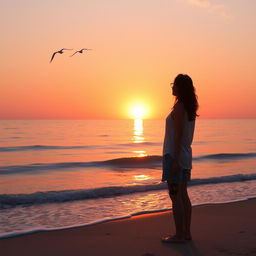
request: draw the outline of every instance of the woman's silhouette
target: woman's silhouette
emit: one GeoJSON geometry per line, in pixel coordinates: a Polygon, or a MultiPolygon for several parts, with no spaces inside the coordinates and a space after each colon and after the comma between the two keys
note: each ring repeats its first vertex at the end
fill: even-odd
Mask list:
{"type": "Polygon", "coordinates": [[[192,164],[192,151],[191,146],[194,132],[195,122],[197,115],[198,104],[192,80],[188,75],[179,74],[171,85],[172,85],[172,94],[176,97],[174,105],[171,112],[166,119],[165,135],[163,149],[163,170],[162,181],[167,181],[169,192],[173,207],[173,213],[176,230],[174,235],[168,235],[162,238],[162,242],[175,243],[181,243],[192,239],[190,230],[192,207],[187,191],[187,182],[190,180],[192,164]]]}

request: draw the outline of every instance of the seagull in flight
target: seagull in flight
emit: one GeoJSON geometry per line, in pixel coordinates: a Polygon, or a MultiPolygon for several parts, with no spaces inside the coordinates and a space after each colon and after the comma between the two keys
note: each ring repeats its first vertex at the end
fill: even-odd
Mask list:
{"type": "Polygon", "coordinates": [[[77,51],[70,56],[71,57],[77,53],[83,53],[84,50],[88,51],[86,50],[91,50],[93,49],[84,48],[82,49],[78,51],[77,51]]]}
{"type": "Polygon", "coordinates": [[[74,49],[70,49],[64,48],[58,51],[54,52],[51,58],[50,63],[51,63],[57,53],[62,54],[64,53],[64,50],[72,50],[74,49]]]}

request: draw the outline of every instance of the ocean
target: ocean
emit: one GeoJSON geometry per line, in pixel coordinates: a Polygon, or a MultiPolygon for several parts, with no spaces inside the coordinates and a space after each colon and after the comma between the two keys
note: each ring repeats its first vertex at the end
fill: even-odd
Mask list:
{"type": "MultiPolygon", "coordinates": [[[[44,230],[54,230],[87,225],[115,219],[124,218],[143,213],[162,211],[171,209],[171,204],[165,182],[161,183],[162,167],[161,157],[164,133],[165,120],[0,120],[0,238],[44,230]]],[[[256,197],[256,119],[201,119],[196,120],[196,127],[193,145],[193,160],[192,179],[189,185],[189,192],[193,205],[238,201],[256,197]]]]}

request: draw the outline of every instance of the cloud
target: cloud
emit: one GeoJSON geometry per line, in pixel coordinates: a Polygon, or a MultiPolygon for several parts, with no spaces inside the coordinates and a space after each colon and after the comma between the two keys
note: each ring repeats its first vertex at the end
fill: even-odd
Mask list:
{"type": "Polygon", "coordinates": [[[210,0],[185,0],[188,4],[200,7],[206,9],[211,12],[219,15],[226,19],[230,19],[231,17],[227,10],[227,6],[223,4],[216,3],[216,1],[210,0]]]}
{"type": "Polygon", "coordinates": [[[211,5],[209,1],[205,0],[186,0],[187,2],[193,5],[195,5],[201,7],[206,7],[206,8],[210,6],[211,5]]]}

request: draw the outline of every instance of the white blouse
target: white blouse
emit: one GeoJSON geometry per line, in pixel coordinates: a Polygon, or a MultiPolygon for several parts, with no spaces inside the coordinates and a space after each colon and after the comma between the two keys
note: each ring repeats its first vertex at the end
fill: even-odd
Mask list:
{"type": "MultiPolygon", "coordinates": [[[[191,146],[193,139],[195,124],[195,120],[191,121],[188,120],[188,116],[186,111],[185,117],[184,124],[181,142],[181,149],[179,157],[179,164],[181,168],[186,169],[191,169],[192,167],[192,150],[191,146]]],[[[175,145],[174,146],[175,140],[175,128],[173,116],[173,110],[167,117],[166,119],[165,134],[163,146],[163,157],[165,154],[169,154],[172,158],[174,157],[175,145]]]]}

